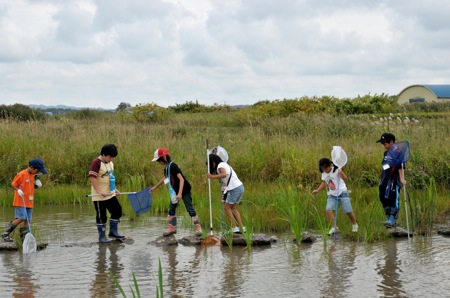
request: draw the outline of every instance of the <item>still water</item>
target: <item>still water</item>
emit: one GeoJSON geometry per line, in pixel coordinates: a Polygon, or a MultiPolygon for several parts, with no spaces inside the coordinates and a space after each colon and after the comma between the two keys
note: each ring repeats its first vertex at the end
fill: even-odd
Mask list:
{"type": "MultiPolygon", "coordinates": [[[[108,245],[96,244],[97,236],[93,210],[87,207],[58,207],[39,207],[34,210],[32,226],[38,239],[47,239],[49,244],[46,249],[30,255],[24,255],[20,252],[0,251],[0,297],[122,297],[110,276],[110,272],[116,277],[128,297],[132,297],[133,273],[136,277],[141,297],[155,297],[158,284],[158,262],[161,261],[163,276],[163,289],[165,297],[449,297],[450,287],[450,238],[437,235],[425,238],[415,237],[409,241],[405,239],[396,239],[374,244],[355,243],[338,240],[335,246],[330,240],[326,248],[321,239],[312,244],[296,246],[288,235],[276,235],[280,240],[269,247],[248,249],[240,247],[209,247],[205,248],[185,246],[159,247],[150,243],[162,233],[166,226],[165,217],[149,217],[135,221],[129,221],[126,216],[122,220],[119,231],[135,240],[133,244],[118,244],[108,245]]],[[[0,210],[0,223],[2,227],[14,212],[10,207],[0,210]]],[[[176,235],[180,238],[194,232],[189,224],[181,227],[176,235]]]]}

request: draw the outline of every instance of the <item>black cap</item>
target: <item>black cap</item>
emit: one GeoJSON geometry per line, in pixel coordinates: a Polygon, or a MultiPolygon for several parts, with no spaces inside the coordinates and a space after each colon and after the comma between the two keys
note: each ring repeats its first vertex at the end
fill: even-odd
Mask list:
{"type": "Polygon", "coordinates": [[[387,132],[382,134],[379,140],[377,140],[377,143],[390,143],[390,141],[394,141],[395,143],[395,135],[391,133],[387,132]]]}

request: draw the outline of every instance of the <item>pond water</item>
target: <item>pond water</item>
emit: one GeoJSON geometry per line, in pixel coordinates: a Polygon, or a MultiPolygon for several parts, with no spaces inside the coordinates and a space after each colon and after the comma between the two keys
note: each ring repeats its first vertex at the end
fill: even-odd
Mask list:
{"type": "MultiPolygon", "coordinates": [[[[158,262],[161,261],[163,276],[163,289],[165,297],[398,297],[448,297],[450,290],[450,238],[437,235],[430,237],[415,237],[411,239],[394,239],[374,244],[353,243],[340,239],[335,243],[329,240],[326,249],[321,239],[312,244],[296,246],[288,235],[276,235],[280,240],[269,247],[255,247],[250,250],[242,247],[196,247],[186,246],[160,247],[149,243],[158,237],[166,227],[165,217],[150,217],[137,221],[130,221],[125,217],[120,224],[120,232],[134,239],[134,244],[118,244],[108,245],[98,244],[93,212],[87,207],[57,207],[37,207],[34,212],[32,226],[38,239],[44,237],[49,243],[46,249],[30,255],[24,255],[20,252],[0,251],[0,297],[122,297],[110,276],[110,272],[116,277],[128,297],[132,297],[130,286],[134,289],[132,273],[135,274],[142,297],[155,297],[158,283],[158,262]]],[[[2,228],[13,213],[13,209],[8,207],[0,211],[2,228]]],[[[178,230],[177,238],[190,235],[193,231],[190,226],[178,230]]]]}

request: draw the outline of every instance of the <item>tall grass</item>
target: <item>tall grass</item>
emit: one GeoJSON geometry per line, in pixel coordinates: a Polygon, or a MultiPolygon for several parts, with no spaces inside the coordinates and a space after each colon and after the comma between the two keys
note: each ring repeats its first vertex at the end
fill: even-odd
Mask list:
{"type": "MultiPolygon", "coordinates": [[[[133,122],[111,113],[104,117],[70,116],[49,118],[46,122],[19,122],[0,120],[0,155],[4,157],[0,166],[0,207],[11,206],[13,194],[10,184],[16,173],[27,166],[29,160],[38,156],[45,161],[50,174],[41,176],[44,187],[35,191],[36,204],[90,204],[90,199],[84,196],[90,192],[90,184],[87,176],[90,163],[96,157],[105,143],[115,143],[120,150],[115,162],[117,187],[121,191],[138,191],[155,184],[163,176],[163,169],[159,164],[150,162],[157,147],[167,147],[172,158],[192,185],[193,203],[204,228],[209,225],[209,210],[205,158],[205,138],[209,139],[211,145],[220,145],[226,148],[230,156],[229,161],[246,188],[240,211],[246,224],[255,231],[276,232],[290,231],[297,238],[305,229],[326,232],[325,195],[309,196],[310,189],[321,182],[317,164],[320,158],[329,157],[333,145],[342,145],[349,158],[346,169],[352,191],[351,199],[360,228],[359,237],[354,237],[350,232],[350,223],[345,215],[337,215],[342,235],[354,240],[373,241],[387,237],[383,227],[378,224],[384,216],[376,193],[383,149],[376,141],[383,132],[389,130],[395,134],[398,140],[409,140],[411,145],[411,157],[406,166],[405,175],[407,181],[413,227],[423,231],[450,211],[448,200],[450,147],[449,113],[429,113],[405,111],[401,114],[351,115],[292,113],[284,117],[249,118],[243,111],[169,115],[158,122],[133,122]]],[[[129,205],[126,196],[119,196],[126,215],[135,220],[148,216],[166,214],[168,206],[167,189],[161,188],[153,196],[153,206],[149,214],[136,216],[129,205]]],[[[218,229],[223,225],[219,183],[212,183],[213,228],[218,229]]],[[[181,205],[177,210],[180,216],[187,215],[181,205]]],[[[190,220],[182,223],[192,227],[190,220]]],[[[404,220],[402,214],[398,221],[403,224],[404,220]]]]}

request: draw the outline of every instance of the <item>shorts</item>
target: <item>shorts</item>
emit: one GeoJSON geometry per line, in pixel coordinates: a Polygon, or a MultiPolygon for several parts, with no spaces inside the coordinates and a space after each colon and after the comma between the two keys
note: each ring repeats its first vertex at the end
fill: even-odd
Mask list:
{"type": "MultiPolygon", "coordinates": [[[[339,196],[339,203],[344,213],[349,213],[353,211],[352,208],[349,195],[348,193],[341,193],[339,196]]],[[[327,201],[326,210],[335,210],[336,202],[336,196],[329,195],[327,201]]]]}
{"type": "Polygon", "coordinates": [[[26,208],[27,215],[25,213],[25,211],[24,207],[15,207],[15,217],[16,219],[20,219],[27,220],[27,216],[28,216],[28,217],[29,222],[32,218],[33,209],[31,208],[26,208]]]}
{"type": "Polygon", "coordinates": [[[240,186],[231,190],[228,190],[227,193],[226,203],[229,204],[238,204],[240,203],[244,193],[244,187],[245,186],[241,185],[240,186]]]}

